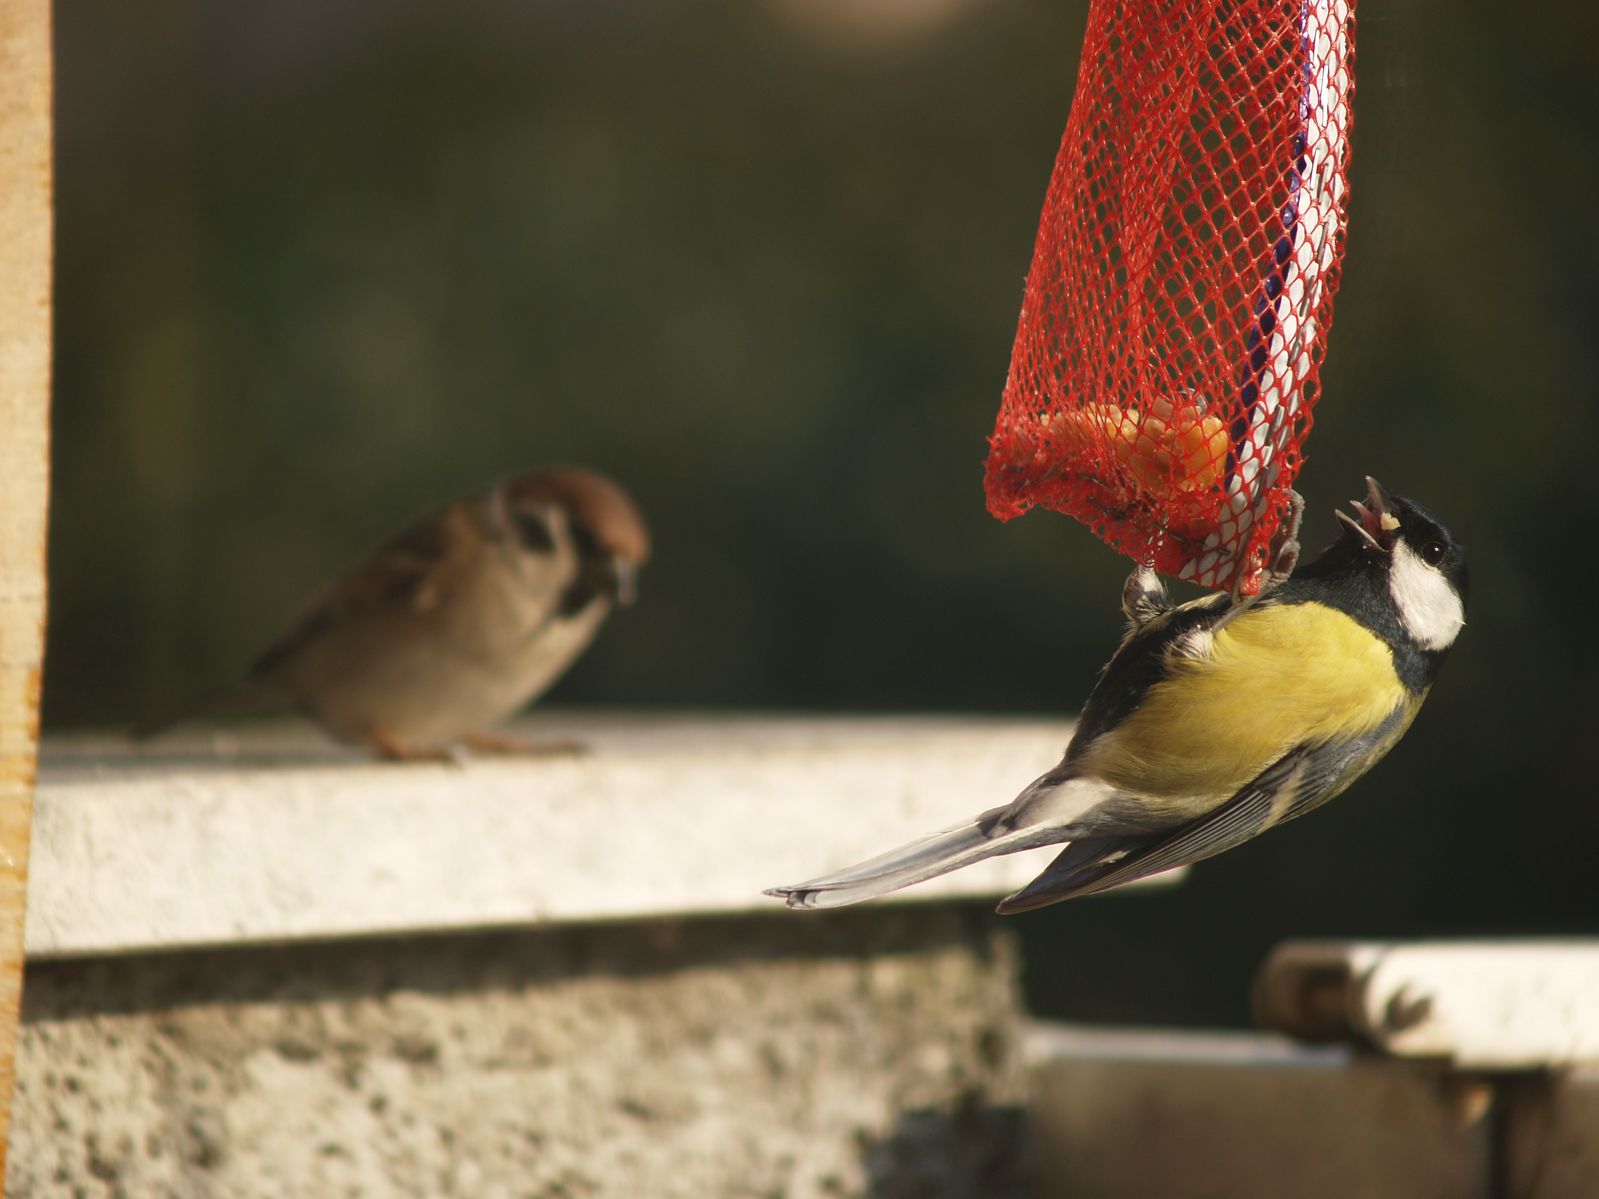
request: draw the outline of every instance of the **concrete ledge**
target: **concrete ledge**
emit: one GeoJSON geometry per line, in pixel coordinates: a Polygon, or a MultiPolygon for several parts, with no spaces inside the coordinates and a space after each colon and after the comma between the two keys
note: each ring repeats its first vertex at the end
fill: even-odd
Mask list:
{"type": "MultiPolygon", "coordinates": [[[[537,716],[517,731],[532,738],[579,738],[591,753],[547,758],[472,757],[455,764],[387,764],[331,744],[303,725],[170,737],[144,746],[106,737],[46,739],[38,788],[27,931],[28,954],[40,958],[365,935],[780,909],[759,891],[850,863],[1004,801],[1057,760],[1071,729],[1064,721],[1031,719],[559,714],[537,716]]],[[[999,896],[1025,883],[1052,854],[1048,848],[983,864],[901,893],[902,902],[999,896]]]]}
{"type": "Polygon", "coordinates": [[[1277,946],[1259,971],[1255,988],[1256,1019],[1264,1026],[1312,1041],[1357,1041],[1393,1056],[1447,1060],[1456,1068],[1499,1071],[1540,1069],[1599,1060],[1599,939],[1524,938],[1515,940],[1378,942],[1290,941],[1277,946]]]}
{"type": "Polygon", "coordinates": [[[1349,1199],[1416,1199],[1419,1195],[1486,1199],[1493,1194],[1494,1090],[1486,1083],[1415,1063],[1362,1057],[1342,1049],[1304,1048],[1272,1035],[1093,1030],[1035,1025],[1026,1042],[1039,1199],[1092,1196],[1096,1199],[1349,1199]]]}

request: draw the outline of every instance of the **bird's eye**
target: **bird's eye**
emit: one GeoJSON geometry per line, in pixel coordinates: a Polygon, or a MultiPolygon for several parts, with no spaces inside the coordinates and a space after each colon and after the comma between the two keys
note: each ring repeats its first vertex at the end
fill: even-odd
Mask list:
{"type": "Polygon", "coordinates": [[[1420,553],[1422,559],[1428,566],[1438,566],[1446,555],[1446,547],[1439,541],[1428,541],[1422,547],[1420,553]]]}

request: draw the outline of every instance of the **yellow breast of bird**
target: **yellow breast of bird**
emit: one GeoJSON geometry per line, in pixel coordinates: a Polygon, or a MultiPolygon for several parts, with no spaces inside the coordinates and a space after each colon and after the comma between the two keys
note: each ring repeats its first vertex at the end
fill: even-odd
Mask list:
{"type": "Polygon", "coordinates": [[[1151,687],[1138,711],[1089,747],[1081,762],[1085,770],[1130,793],[1147,797],[1155,807],[1194,812],[1223,802],[1294,746],[1360,735],[1375,730],[1407,697],[1387,646],[1350,617],[1322,604],[1307,603],[1254,609],[1238,616],[1185,656],[1172,656],[1167,677],[1151,687]]]}

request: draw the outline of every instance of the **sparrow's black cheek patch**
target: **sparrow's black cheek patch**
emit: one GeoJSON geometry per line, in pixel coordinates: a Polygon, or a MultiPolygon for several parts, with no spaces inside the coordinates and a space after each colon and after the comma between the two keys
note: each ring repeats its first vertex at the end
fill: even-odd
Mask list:
{"type": "Polygon", "coordinates": [[[563,591],[557,611],[561,618],[571,618],[578,615],[599,597],[601,591],[592,579],[585,576],[581,576],[563,591]]]}
{"type": "Polygon", "coordinates": [[[518,537],[522,545],[529,550],[548,553],[554,553],[555,543],[547,523],[537,514],[528,512],[516,512],[513,518],[518,537]]]}
{"type": "Polygon", "coordinates": [[[586,559],[603,557],[599,541],[590,526],[581,519],[575,519],[571,522],[570,533],[572,541],[578,552],[579,556],[586,559]]]}

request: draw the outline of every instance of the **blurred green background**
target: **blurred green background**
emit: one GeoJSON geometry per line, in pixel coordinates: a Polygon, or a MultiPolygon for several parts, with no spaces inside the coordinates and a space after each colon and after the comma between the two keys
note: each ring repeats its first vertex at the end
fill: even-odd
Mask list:
{"type": "MultiPolygon", "coordinates": [[[[55,488],[46,720],[51,727],[128,724],[233,681],[302,596],[410,516],[526,463],[576,460],[613,473],[638,494],[658,537],[639,607],[618,617],[550,699],[552,704],[1074,713],[1117,637],[1122,562],[1071,521],[1045,512],[1002,526],[984,512],[980,467],[1002,385],[1039,208],[1071,96],[1085,6],[1053,0],[378,0],[265,4],[80,0],[59,6],[59,221],[55,488]]],[[[1471,623],[1420,723],[1381,769],[1327,810],[1199,868],[1181,890],[1058,906],[1020,920],[1034,1005],[1054,1015],[1242,1024],[1251,969],[1280,937],[1588,931],[1599,925],[1598,815],[1589,743],[1599,712],[1591,599],[1599,302],[1599,8],[1587,0],[1532,6],[1438,0],[1362,0],[1350,250],[1305,474],[1310,547],[1333,536],[1330,512],[1369,472],[1436,509],[1473,550],[1471,623]]],[[[1017,762],[1018,786],[1050,763],[1017,762]]]]}

